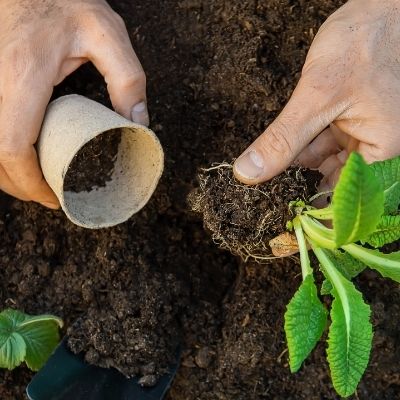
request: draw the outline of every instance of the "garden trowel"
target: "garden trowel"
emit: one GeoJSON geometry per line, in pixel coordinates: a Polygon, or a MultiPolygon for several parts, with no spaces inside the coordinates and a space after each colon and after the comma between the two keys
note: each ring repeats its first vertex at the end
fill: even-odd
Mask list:
{"type": "Polygon", "coordinates": [[[138,382],[138,378],[128,379],[115,369],[106,369],[84,363],[82,356],[76,355],[69,351],[66,344],[67,339],[64,339],[45,365],[34,377],[27,388],[27,394],[30,400],[146,400],[162,400],[169,388],[176,374],[179,363],[179,354],[175,363],[169,367],[168,372],[160,378],[156,386],[149,388],[142,387],[138,382]]]}

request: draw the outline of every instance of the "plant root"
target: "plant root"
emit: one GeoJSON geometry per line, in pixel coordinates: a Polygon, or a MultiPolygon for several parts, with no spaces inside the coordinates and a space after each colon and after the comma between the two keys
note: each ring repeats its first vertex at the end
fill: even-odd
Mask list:
{"type": "Polygon", "coordinates": [[[321,177],[318,172],[299,167],[291,167],[280,175],[265,183],[253,186],[244,185],[236,180],[233,174],[232,164],[224,162],[202,170],[198,176],[199,186],[188,195],[188,203],[193,211],[202,215],[205,228],[211,232],[213,241],[223,249],[241,257],[245,261],[252,259],[260,263],[267,263],[277,258],[272,252],[269,241],[285,231],[287,221],[293,217],[287,203],[293,200],[306,200],[317,192],[316,188],[321,177]]]}

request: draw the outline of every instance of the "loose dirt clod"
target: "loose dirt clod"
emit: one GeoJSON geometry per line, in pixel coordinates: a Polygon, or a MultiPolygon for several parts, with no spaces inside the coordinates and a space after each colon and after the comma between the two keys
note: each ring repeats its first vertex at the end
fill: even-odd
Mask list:
{"type": "Polygon", "coordinates": [[[90,191],[97,187],[104,187],[110,180],[113,172],[119,144],[121,140],[121,129],[113,129],[98,136],[85,145],[80,150],[75,156],[70,165],[66,174],[64,182],[64,190],[75,192],[90,191]]]}
{"type": "Polygon", "coordinates": [[[319,172],[297,167],[292,167],[268,182],[254,186],[248,186],[240,183],[234,178],[231,164],[222,164],[202,171],[199,177],[200,186],[189,194],[188,200],[192,210],[202,214],[205,227],[212,232],[213,240],[222,247],[241,257],[245,260],[253,258],[259,261],[265,261],[272,258],[269,241],[284,231],[287,222],[292,216],[287,204],[292,200],[305,200],[315,194],[317,185],[321,177],[319,172]]]}

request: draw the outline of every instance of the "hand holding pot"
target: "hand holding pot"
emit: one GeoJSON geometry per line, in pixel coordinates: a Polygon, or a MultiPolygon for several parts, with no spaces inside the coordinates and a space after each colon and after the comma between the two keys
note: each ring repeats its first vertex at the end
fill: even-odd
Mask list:
{"type": "Polygon", "coordinates": [[[395,0],[382,1],[374,0],[350,0],[324,23],[313,42],[305,63],[300,80],[290,100],[282,112],[268,128],[236,161],[234,170],[237,178],[245,183],[254,184],[267,180],[280,173],[296,160],[309,167],[319,168],[325,177],[320,189],[324,190],[335,184],[342,166],[351,150],[358,151],[369,162],[391,158],[400,154],[400,137],[399,133],[400,119],[400,3],[395,0]]]}
{"type": "Polygon", "coordinates": [[[0,189],[22,200],[32,200],[52,208],[59,208],[59,202],[54,194],[43,178],[34,147],[53,88],[86,61],[92,61],[105,78],[112,103],[116,111],[127,118],[144,125],[148,125],[148,116],[146,104],[146,84],[145,75],[132,47],[123,21],[109,6],[104,0],[47,0],[36,2],[25,0],[1,0],[0,5],[0,189]]]}

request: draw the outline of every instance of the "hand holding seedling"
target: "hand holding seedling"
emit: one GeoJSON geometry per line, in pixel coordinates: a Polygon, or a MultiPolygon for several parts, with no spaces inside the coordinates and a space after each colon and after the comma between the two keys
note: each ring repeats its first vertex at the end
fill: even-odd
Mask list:
{"type": "Polygon", "coordinates": [[[341,168],[352,150],[359,152],[368,163],[400,155],[400,114],[398,109],[400,102],[400,46],[400,5],[398,1],[350,0],[324,23],[313,42],[305,63],[300,80],[290,100],[282,112],[260,137],[249,147],[235,163],[235,176],[244,183],[255,184],[268,180],[281,172],[296,160],[306,166],[317,168],[325,175],[321,190],[329,189],[336,181],[341,168]]]}
{"type": "Polygon", "coordinates": [[[48,0],[32,2],[28,0],[1,0],[0,5],[0,189],[22,200],[32,200],[52,208],[59,208],[58,200],[43,178],[34,147],[53,88],[81,65],[89,61],[93,62],[104,77],[115,110],[125,117],[142,124],[149,124],[146,103],[146,81],[142,67],[132,48],[123,20],[108,6],[105,0],[48,0]]]}

